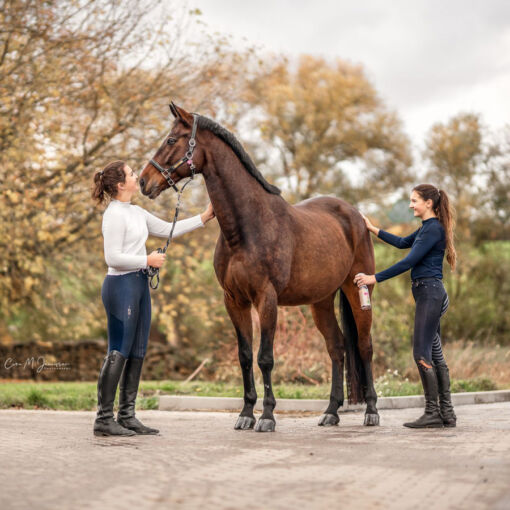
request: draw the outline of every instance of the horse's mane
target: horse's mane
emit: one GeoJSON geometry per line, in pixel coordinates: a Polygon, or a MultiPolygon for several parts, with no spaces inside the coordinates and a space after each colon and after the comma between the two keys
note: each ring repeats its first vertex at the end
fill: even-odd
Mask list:
{"type": "Polygon", "coordinates": [[[208,130],[225,142],[234,152],[248,172],[260,183],[267,192],[274,194],[280,194],[281,192],[279,188],[269,183],[258,170],[252,160],[236,137],[226,129],[211,119],[200,115],[198,118],[198,127],[208,130]]]}

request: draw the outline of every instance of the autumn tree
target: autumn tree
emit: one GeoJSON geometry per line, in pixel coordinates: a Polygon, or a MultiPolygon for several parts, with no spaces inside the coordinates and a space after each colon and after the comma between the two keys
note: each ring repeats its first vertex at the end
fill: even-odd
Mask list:
{"type": "Polygon", "coordinates": [[[470,237],[470,224],[473,219],[479,204],[476,176],[482,173],[481,168],[486,157],[483,141],[482,127],[478,114],[462,113],[453,117],[446,123],[438,123],[434,124],[427,135],[424,156],[430,166],[427,176],[428,180],[445,189],[451,196],[457,211],[457,225],[458,235],[465,239],[470,237]]]}
{"type": "Polygon", "coordinates": [[[303,199],[318,193],[332,193],[354,203],[369,197],[374,199],[400,189],[409,179],[409,168],[411,161],[409,142],[395,113],[388,110],[365,75],[361,66],[356,66],[341,60],[331,62],[319,57],[302,56],[297,63],[281,61],[250,82],[248,100],[256,108],[255,125],[260,129],[261,153],[257,155],[263,161],[266,172],[278,178],[293,200],[303,199]]]}
{"type": "MultiPolygon", "coordinates": [[[[0,17],[0,329],[5,332],[8,321],[14,327],[38,332],[39,337],[54,337],[66,332],[69,338],[85,334],[98,322],[100,278],[104,276],[100,225],[101,213],[90,200],[92,173],[112,159],[126,159],[137,169],[169,128],[168,103],[170,99],[182,100],[190,108],[207,112],[217,97],[233,97],[232,89],[246,59],[232,51],[226,38],[208,35],[195,20],[201,13],[187,10],[183,2],[170,4],[159,0],[140,2],[133,0],[65,0],[29,1],[14,0],[1,3],[0,17]],[[73,329],[79,316],[82,328],[73,329]]],[[[159,204],[151,203],[151,210],[163,210],[159,204]]]]}
{"type": "Polygon", "coordinates": [[[475,234],[477,239],[510,240],[510,126],[508,126],[494,137],[489,159],[484,172],[486,179],[486,184],[480,191],[479,197],[482,204],[480,217],[476,223],[475,234]]]}

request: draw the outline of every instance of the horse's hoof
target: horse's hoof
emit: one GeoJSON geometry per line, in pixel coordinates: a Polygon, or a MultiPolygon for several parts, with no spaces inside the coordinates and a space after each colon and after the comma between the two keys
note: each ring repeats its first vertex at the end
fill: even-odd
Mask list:
{"type": "Polygon", "coordinates": [[[340,420],[338,415],[335,415],[326,413],[322,415],[319,421],[318,425],[321,426],[333,426],[338,425],[340,420]]]}
{"type": "Polygon", "coordinates": [[[258,432],[274,432],[275,430],[275,421],[274,421],[270,419],[259,419],[255,427],[255,431],[258,432]]]}
{"type": "Polygon", "coordinates": [[[377,414],[367,414],[369,413],[365,414],[364,423],[365,426],[378,426],[379,424],[379,415],[377,414]]]}
{"type": "Polygon", "coordinates": [[[245,430],[252,429],[254,426],[256,421],[254,417],[246,416],[239,416],[236,423],[234,427],[235,430],[245,430]]]}

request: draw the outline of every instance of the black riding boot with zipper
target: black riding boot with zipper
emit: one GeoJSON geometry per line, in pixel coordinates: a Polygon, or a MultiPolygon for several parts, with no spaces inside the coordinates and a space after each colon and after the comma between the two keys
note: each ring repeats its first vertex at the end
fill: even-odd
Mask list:
{"type": "Polygon", "coordinates": [[[425,397],[425,413],[419,418],[412,422],[404,423],[404,426],[411,428],[438,428],[443,427],[443,421],[439,412],[438,397],[438,380],[433,366],[428,366],[421,361],[420,360],[417,364],[423,386],[425,397]]]}
{"type": "Polygon", "coordinates": [[[434,365],[437,377],[438,383],[440,413],[445,427],[456,427],[456,417],[451,399],[449,370],[447,364],[443,362],[434,365]]]}
{"type": "Polygon", "coordinates": [[[135,417],[135,408],[136,400],[144,359],[142,358],[128,358],[120,381],[119,404],[119,409],[117,417],[117,422],[124,427],[131,430],[140,435],[158,434],[159,430],[145,426],[135,417]]]}
{"type": "Polygon", "coordinates": [[[125,364],[126,360],[122,354],[115,350],[113,350],[105,356],[103,365],[100,371],[98,382],[98,407],[96,420],[95,420],[93,429],[95,436],[134,436],[134,432],[122,426],[115,421],[113,410],[116,392],[120,377],[125,364]]]}

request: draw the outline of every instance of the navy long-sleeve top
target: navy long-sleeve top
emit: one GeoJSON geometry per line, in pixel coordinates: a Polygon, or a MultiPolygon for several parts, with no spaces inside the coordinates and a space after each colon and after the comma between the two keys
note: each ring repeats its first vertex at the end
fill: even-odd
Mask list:
{"type": "Polygon", "coordinates": [[[379,230],[378,237],[387,243],[401,249],[405,249],[411,247],[411,250],[405,258],[387,269],[375,274],[376,281],[381,282],[398,275],[412,268],[411,275],[412,280],[427,277],[443,278],[442,268],[446,244],[444,228],[436,217],[432,217],[422,222],[422,227],[406,237],[399,237],[383,230],[379,230]]]}

